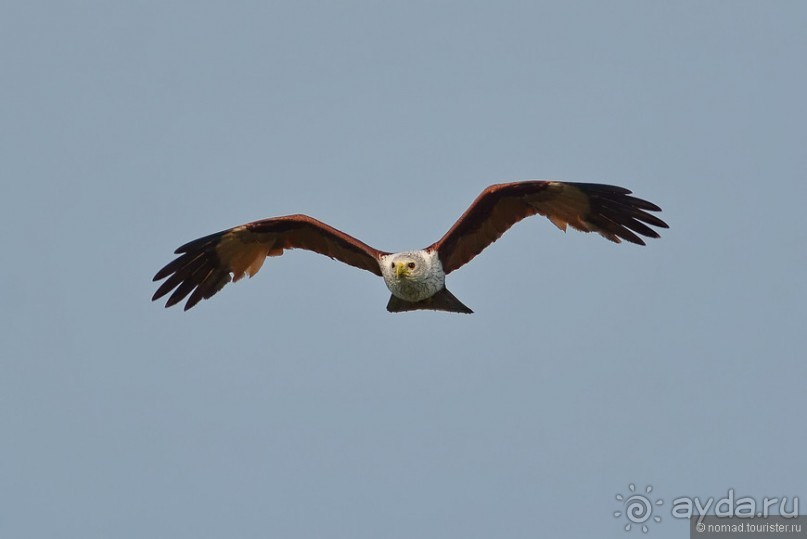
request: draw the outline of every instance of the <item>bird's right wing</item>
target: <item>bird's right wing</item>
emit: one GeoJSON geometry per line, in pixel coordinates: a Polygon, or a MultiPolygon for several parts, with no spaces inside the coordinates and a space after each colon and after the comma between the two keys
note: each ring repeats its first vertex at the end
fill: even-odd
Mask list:
{"type": "Polygon", "coordinates": [[[492,185],[485,189],[444,236],[429,248],[437,251],[446,274],[457,269],[472,259],[516,223],[527,217],[537,214],[543,215],[565,232],[567,225],[585,232],[597,232],[606,238],[617,243],[622,240],[641,245],[645,243],[638,235],[654,238],[660,237],[647,224],[662,228],[669,228],[665,222],[648,212],[660,211],[659,207],[647,201],[631,196],[631,190],[611,185],[535,180],[492,185]]]}
{"type": "Polygon", "coordinates": [[[154,277],[154,281],[166,279],[158,288],[152,299],[156,300],[173,291],[166,303],[168,308],[190,295],[183,309],[188,310],[202,300],[210,298],[230,281],[237,281],[245,276],[251,277],[258,272],[267,256],[280,256],[285,249],[304,249],[318,253],[381,276],[378,260],[384,253],[368,246],[355,238],[306,215],[292,215],[255,221],[185,243],[174,252],[180,256],[162,268],[154,277]]]}

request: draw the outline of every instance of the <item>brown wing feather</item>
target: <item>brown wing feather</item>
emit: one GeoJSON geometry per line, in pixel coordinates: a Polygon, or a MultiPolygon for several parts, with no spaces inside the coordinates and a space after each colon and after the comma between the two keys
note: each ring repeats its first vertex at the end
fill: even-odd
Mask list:
{"type": "Polygon", "coordinates": [[[291,215],[252,222],[189,242],[176,249],[175,253],[181,255],[161,269],[154,277],[154,281],[165,279],[151,299],[156,300],[173,291],[166,303],[167,308],[189,296],[184,308],[188,310],[200,301],[211,297],[230,281],[236,281],[246,276],[252,276],[258,272],[267,256],[280,256],[285,249],[304,249],[319,253],[381,276],[378,259],[383,253],[340,231],[308,216],[302,215],[291,215]]]}
{"type": "Polygon", "coordinates": [[[631,191],[621,187],[598,184],[558,182],[554,181],[525,181],[490,186],[483,191],[460,218],[442,238],[429,248],[437,250],[445,272],[449,273],[467,263],[519,221],[535,214],[544,215],[559,228],[565,231],[568,226],[586,232],[597,232],[610,240],[618,243],[623,240],[644,246],[644,242],[639,236],[658,238],[659,234],[647,225],[668,229],[666,222],[647,212],[661,211],[659,207],[647,201],[630,196],[631,191]]]}

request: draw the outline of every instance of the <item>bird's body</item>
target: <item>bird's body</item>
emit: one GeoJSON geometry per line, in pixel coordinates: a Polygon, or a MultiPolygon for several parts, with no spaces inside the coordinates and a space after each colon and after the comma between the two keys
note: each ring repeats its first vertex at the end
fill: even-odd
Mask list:
{"type": "Polygon", "coordinates": [[[385,283],[392,294],[401,299],[411,302],[417,302],[431,297],[444,287],[445,275],[440,260],[435,251],[422,250],[381,255],[379,263],[385,283]]]}
{"type": "Polygon", "coordinates": [[[473,312],[455,298],[445,287],[445,274],[437,251],[432,248],[418,251],[410,251],[381,255],[379,263],[385,283],[392,294],[386,309],[391,312],[398,312],[423,309],[465,313],[469,314],[473,312]]]}
{"type": "Polygon", "coordinates": [[[659,237],[647,224],[667,229],[667,224],[647,211],[661,211],[655,204],[630,196],[630,190],[608,185],[534,180],[494,185],[485,189],[447,233],[438,241],[424,249],[394,253],[379,251],[332,227],[306,215],[292,215],[255,221],[189,242],[176,250],[180,256],[161,269],[154,277],[155,281],[165,279],[154,295],[154,301],[173,291],[165,306],[171,306],[190,295],[185,306],[186,311],[203,299],[208,299],[229,282],[252,276],[259,271],[266,257],[281,255],[285,249],[301,248],[323,254],[382,277],[392,295],[387,306],[387,311],[396,312],[427,309],[464,313],[472,312],[445,288],[445,276],[472,259],[518,221],[535,214],[542,214],[563,231],[567,225],[585,232],[595,231],[618,244],[621,239],[644,246],[639,236],[659,237]]]}

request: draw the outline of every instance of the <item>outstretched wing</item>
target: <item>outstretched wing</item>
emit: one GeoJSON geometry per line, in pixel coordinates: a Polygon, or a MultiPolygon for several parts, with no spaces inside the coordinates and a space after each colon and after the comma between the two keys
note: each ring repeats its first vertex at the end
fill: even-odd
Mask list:
{"type": "Polygon", "coordinates": [[[188,310],[201,300],[210,298],[230,281],[237,281],[246,275],[250,277],[258,272],[267,256],[280,256],[285,249],[304,249],[319,253],[381,276],[378,259],[383,253],[340,231],[306,215],[291,215],[252,222],[192,241],[176,249],[177,258],[158,271],[153,280],[157,281],[167,278],[159,287],[151,300],[156,300],[173,291],[166,303],[166,308],[176,304],[191,294],[183,309],[188,310]]]}
{"type": "Polygon", "coordinates": [[[641,245],[645,244],[639,235],[658,239],[659,234],[647,225],[668,229],[666,222],[647,212],[661,211],[659,207],[647,201],[631,196],[631,190],[611,185],[536,180],[493,185],[485,189],[444,236],[429,248],[437,251],[446,274],[455,270],[471,260],[516,223],[525,218],[537,214],[544,215],[564,232],[568,225],[583,232],[597,232],[609,240],[619,243],[623,239],[629,242],[641,245]]]}

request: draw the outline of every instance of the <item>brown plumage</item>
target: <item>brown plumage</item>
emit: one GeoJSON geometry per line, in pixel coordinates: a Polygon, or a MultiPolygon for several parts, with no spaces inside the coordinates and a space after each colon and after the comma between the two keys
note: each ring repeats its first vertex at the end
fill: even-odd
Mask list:
{"type": "Polygon", "coordinates": [[[188,297],[185,310],[215,294],[226,284],[257,273],[267,256],[280,256],[285,249],[304,249],[316,252],[383,277],[393,294],[387,310],[396,312],[410,310],[427,309],[472,312],[444,288],[444,275],[452,272],[471,260],[518,221],[535,214],[542,214],[564,231],[567,226],[586,232],[597,232],[613,242],[626,241],[644,246],[641,236],[656,238],[660,236],[648,225],[667,229],[667,223],[647,212],[661,211],[658,206],[630,195],[630,190],[610,185],[545,181],[536,180],[493,185],[485,189],[451,228],[440,240],[421,251],[395,254],[377,250],[349,235],[306,215],[293,215],[255,221],[189,242],[174,252],[181,255],[157,272],[154,281],[165,279],[151,299],[155,300],[171,293],[165,307],[171,306],[188,297]],[[387,263],[398,255],[424,255],[427,262],[436,251],[438,261],[429,279],[439,278],[439,290],[424,300],[410,301],[403,297],[396,297],[396,288],[391,286],[387,263]],[[452,301],[433,299],[450,297],[452,301]]]}
{"type": "Polygon", "coordinates": [[[604,184],[570,183],[537,180],[493,185],[485,189],[444,236],[429,248],[438,250],[446,274],[457,269],[472,259],[516,223],[527,217],[537,214],[544,215],[559,228],[565,232],[567,225],[585,232],[597,232],[618,244],[622,239],[635,244],[646,245],[636,234],[658,239],[658,234],[644,223],[663,228],[669,228],[665,222],[647,212],[662,211],[655,204],[630,196],[631,190],[604,184]]]}

